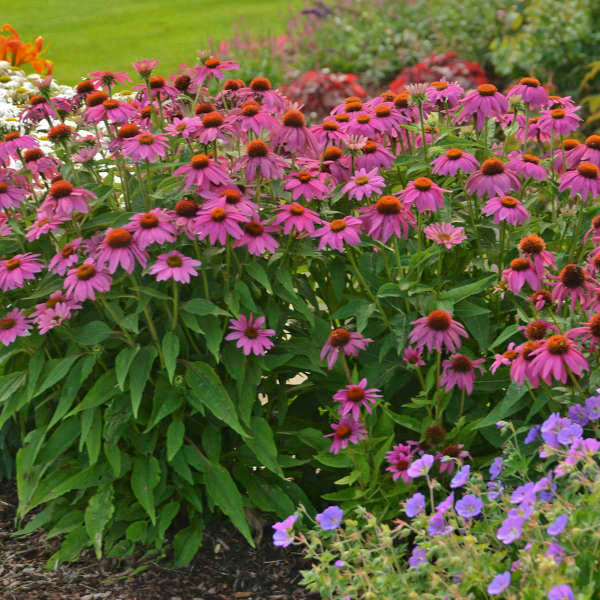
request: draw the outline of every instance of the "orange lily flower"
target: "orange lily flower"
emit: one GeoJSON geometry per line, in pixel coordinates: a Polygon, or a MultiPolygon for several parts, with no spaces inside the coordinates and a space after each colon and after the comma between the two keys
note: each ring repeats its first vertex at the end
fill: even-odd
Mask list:
{"type": "Polygon", "coordinates": [[[45,69],[47,73],[52,73],[53,62],[40,56],[48,49],[42,49],[44,41],[40,35],[32,42],[23,42],[20,38],[18,33],[12,26],[5,24],[0,31],[8,31],[12,34],[8,36],[0,35],[0,60],[7,60],[14,66],[18,66],[24,64],[31,64],[35,72],[42,73],[45,69]]]}

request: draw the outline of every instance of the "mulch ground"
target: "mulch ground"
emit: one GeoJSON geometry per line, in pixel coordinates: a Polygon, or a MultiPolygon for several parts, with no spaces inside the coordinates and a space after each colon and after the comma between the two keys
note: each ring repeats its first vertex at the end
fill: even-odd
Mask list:
{"type": "Polygon", "coordinates": [[[146,570],[136,575],[131,575],[141,563],[135,561],[97,560],[91,551],[85,550],[78,562],[64,565],[53,571],[44,570],[45,561],[59,548],[57,539],[46,539],[44,534],[39,532],[24,537],[11,537],[17,504],[16,489],[11,482],[0,482],[0,600],[320,600],[319,594],[309,592],[299,586],[300,570],[309,566],[301,554],[290,547],[286,550],[275,548],[271,542],[271,532],[266,529],[263,540],[257,549],[252,549],[235,529],[225,523],[216,524],[205,532],[203,546],[191,564],[185,568],[171,568],[166,561],[154,563],[146,570]]]}

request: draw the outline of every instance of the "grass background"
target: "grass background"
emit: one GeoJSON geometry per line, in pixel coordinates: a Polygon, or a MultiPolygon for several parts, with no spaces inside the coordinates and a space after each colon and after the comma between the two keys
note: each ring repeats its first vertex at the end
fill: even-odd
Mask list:
{"type": "Polygon", "coordinates": [[[130,64],[137,59],[154,57],[162,60],[157,72],[165,75],[175,72],[181,63],[194,64],[197,49],[208,49],[208,40],[230,40],[234,34],[234,23],[255,33],[274,35],[284,32],[287,19],[302,4],[301,0],[31,0],[22,3],[0,0],[0,24],[9,23],[18,31],[22,40],[28,42],[41,34],[49,48],[44,57],[54,61],[54,74],[58,82],[74,83],[90,71],[108,69],[118,71],[134,71],[130,64]]]}

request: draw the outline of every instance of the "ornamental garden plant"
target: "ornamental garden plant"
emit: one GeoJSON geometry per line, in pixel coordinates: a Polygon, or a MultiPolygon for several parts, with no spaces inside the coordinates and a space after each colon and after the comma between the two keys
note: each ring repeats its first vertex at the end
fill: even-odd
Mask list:
{"type": "MultiPolygon", "coordinates": [[[[413,497],[426,474],[442,487],[497,458],[504,441],[496,423],[509,418],[519,433],[591,395],[598,384],[600,225],[596,206],[600,189],[600,136],[578,140],[579,109],[569,97],[549,96],[539,80],[527,76],[505,94],[489,83],[468,91],[448,80],[369,98],[348,97],[314,124],[264,77],[236,80],[237,62],[203,55],[196,64],[165,78],[156,59],[136,61],[131,72],[96,71],[67,91],[46,77],[15,119],[4,121],[0,155],[0,287],[4,308],[0,316],[0,438],[6,475],[16,472],[22,535],[41,527],[63,540],[49,567],[77,558],[83,547],[93,547],[98,557],[172,551],[176,565],[188,564],[202,542],[203,528],[222,514],[254,545],[250,522],[289,518],[300,504],[323,523],[339,523],[339,511],[322,512],[327,501],[346,513],[361,505],[382,524],[397,517],[400,504],[413,497]],[[115,92],[116,84],[131,85],[131,93],[115,92]]],[[[463,510],[476,512],[478,494],[474,488],[463,510]]],[[[289,541],[290,519],[277,527],[283,542],[289,541]]],[[[5,86],[16,73],[5,66],[5,86]]],[[[368,598],[360,585],[351,594],[368,598]]]]}

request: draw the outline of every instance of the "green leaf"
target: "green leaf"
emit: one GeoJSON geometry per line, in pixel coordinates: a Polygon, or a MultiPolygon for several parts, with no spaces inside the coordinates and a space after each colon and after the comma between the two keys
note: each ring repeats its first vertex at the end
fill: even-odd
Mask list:
{"type": "Polygon", "coordinates": [[[143,458],[139,457],[135,459],[131,477],[131,488],[137,500],[151,519],[152,525],[156,525],[156,517],[153,490],[158,484],[160,480],[160,466],[158,461],[154,456],[147,458],[143,458]]]}
{"type": "Polygon", "coordinates": [[[411,417],[407,415],[401,414],[396,413],[388,409],[386,413],[394,422],[402,426],[418,433],[421,433],[422,427],[422,422],[415,418],[411,417]]]}
{"type": "Polygon", "coordinates": [[[34,393],[33,398],[38,396],[45,391],[63,379],[67,374],[76,360],[79,358],[79,355],[75,355],[60,359],[53,359],[47,363],[45,370],[48,374],[41,384],[34,393]]]}
{"type": "Polygon", "coordinates": [[[296,435],[300,441],[312,448],[320,452],[324,451],[330,446],[330,442],[326,439],[321,431],[313,428],[305,428],[296,432],[296,435]]]}
{"type": "Polygon", "coordinates": [[[217,305],[205,299],[199,298],[195,298],[182,304],[182,310],[195,315],[200,316],[217,315],[230,316],[229,312],[224,310],[217,305]]]}
{"type": "Polygon", "coordinates": [[[209,316],[205,316],[201,321],[201,325],[202,333],[206,341],[207,348],[214,358],[217,363],[220,361],[220,347],[224,332],[222,326],[217,317],[209,316]]]}
{"type": "Polygon", "coordinates": [[[478,423],[474,424],[474,429],[479,429],[493,425],[497,422],[506,418],[515,412],[513,409],[517,403],[527,391],[526,386],[520,386],[513,382],[508,388],[504,397],[489,413],[489,414],[478,423]]]}
{"type": "Polygon", "coordinates": [[[162,348],[165,364],[167,371],[169,382],[172,383],[176,367],[176,363],[180,348],[180,344],[179,339],[175,333],[169,330],[164,336],[162,342],[162,348]]]}
{"type": "Polygon", "coordinates": [[[258,282],[272,295],[273,291],[267,274],[264,268],[257,262],[249,262],[245,267],[245,272],[258,282]]]}
{"type": "Polygon", "coordinates": [[[328,467],[335,468],[348,468],[353,466],[353,462],[350,456],[346,454],[339,454],[335,455],[328,453],[324,453],[315,455],[315,459],[322,464],[328,467]]]}
{"type": "Polygon", "coordinates": [[[490,346],[489,349],[490,351],[514,335],[519,331],[519,325],[513,324],[506,327],[498,336],[490,346]]]}
{"type": "Polygon", "coordinates": [[[114,493],[113,487],[109,484],[100,487],[97,493],[90,498],[84,516],[84,522],[87,533],[93,544],[97,559],[102,558],[102,543],[104,530],[111,519],[114,513],[115,508],[113,503],[114,493]]]}
{"type": "Polygon", "coordinates": [[[115,367],[117,383],[121,391],[124,391],[125,381],[131,364],[140,350],[140,345],[135,347],[125,347],[120,351],[115,360],[115,367]]]}
{"type": "Polygon", "coordinates": [[[109,463],[116,479],[121,476],[121,453],[117,443],[113,443],[105,441],[103,445],[103,450],[107,460],[109,463]]]}
{"type": "Polygon", "coordinates": [[[182,446],[185,434],[185,425],[182,420],[173,420],[170,424],[167,430],[167,460],[170,462],[182,446]]]}
{"type": "Polygon", "coordinates": [[[440,300],[445,301],[450,301],[456,304],[457,303],[464,299],[474,295],[484,290],[490,286],[490,284],[498,279],[498,275],[492,274],[480,280],[442,292],[440,296],[440,300]]]}
{"type": "Polygon", "coordinates": [[[114,396],[118,393],[118,389],[116,385],[116,376],[113,368],[100,376],[90,390],[89,390],[80,403],[73,408],[67,416],[71,416],[80,412],[107,403],[114,396]]]}
{"type": "Polygon", "coordinates": [[[104,341],[111,335],[111,328],[103,321],[93,321],[78,329],[73,332],[73,337],[79,344],[89,346],[102,343],[104,341]]]}
{"type": "Polygon", "coordinates": [[[267,512],[275,512],[277,516],[282,518],[294,513],[296,507],[290,498],[280,487],[263,480],[257,476],[253,476],[249,480],[246,487],[249,497],[255,507],[267,512]]]}
{"type": "Polygon", "coordinates": [[[173,520],[179,512],[180,507],[180,503],[176,501],[171,501],[162,507],[159,513],[157,527],[157,533],[155,543],[157,549],[159,548],[166,532],[173,520]]]}
{"type": "Polygon", "coordinates": [[[204,528],[203,522],[201,518],[197,517],[190,526],[178,532],[173,541],[175,557],[175,567],[185,567],[191,562],[202,543],[202,535],[204,528]]]}
{"type": "Polygon", "coordinates": [[[27,384],[26,395],[29,402],[34,396],[35,388],[45,362],[45,355],[41,352],[37,352],[29,361],[27,367],[27,384]]]}
{"type": "Polygon", "coordinates": [[[143,347],[129,371],[130,392],[133,416],[137,419],[140,405],[144,389],[149,378],[153,363],[158,353],[154,347],[143,347]]]}
{"type": "Polygon", "coordinates": [[[265,419],[261,417],[253,417],[251,420],[251,430],[253,434],[251,438],[246,439],[247,446],[253,451],[260,463],[276,474],[283,478],[283,472],[277,460],[277,448],[275,443],[273,431],[265,419]]]}

